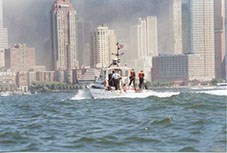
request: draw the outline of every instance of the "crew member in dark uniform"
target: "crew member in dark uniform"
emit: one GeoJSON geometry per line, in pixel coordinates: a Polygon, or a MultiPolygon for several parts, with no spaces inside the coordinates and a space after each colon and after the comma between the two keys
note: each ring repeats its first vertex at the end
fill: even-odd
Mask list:
{"type": "Polygon", "coordinates": [[[114,71],[108,75],[108,83],[110,87],[113,86],[114,86],[112,75],[114,74],[114,71]]]}

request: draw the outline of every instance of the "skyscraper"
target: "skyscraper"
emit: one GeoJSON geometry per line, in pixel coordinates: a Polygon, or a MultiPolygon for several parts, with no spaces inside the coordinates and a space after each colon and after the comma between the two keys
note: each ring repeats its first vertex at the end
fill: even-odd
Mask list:
{"type": "Polygon", "coordinates": [[[182,54],[182,11],[181,13],[182,8],[181,3],[182,0],[158,0],[157,6],[158,26],[158,49],[159,54],[182,54]]]}
{"type": "Polygon", "coordinates": [[[214,12],[215,14],[214,18],[215,24],[215,70],[216,78],[221,79],[225,79],[225,63],[224,59],[225,55],[225,46],[226,48],[225,39],[225,0],[215,0],[214,3],[215,8],[214,12]]]}
{"type": "Polygon", "coordinates": [[[157,17],[153,16],[149,16],[145,18],[139,18],[138,21],[138,25],[132,26],[131,25],[130,32],[130,48],[128,54],[126,51],[127,57],[129,60],[130,58],[129,65],[135,67],[136,70],[139,71],[143,69],[146,74],[145,73],[146,77],[150,82],[151,78],[151,77],[152,57],[158,55],[158,50],[157,23],[157,17]]]}
{"type": "Polygon", "coordinates": [[[78,29],[78,55],[79,65],[82,66],[90,66],[90,54],[91,42],[92,24],[89,22],[87,22],[82,20],[79,21],[78,22],[78,27],[77,25],[78,29]]]}
{"type": "Polygon", "coordinates": [[[169,29],[168,46],[168,53],[173,54],[182,54],[182,4],[181,0],[169,0],[169,29]]]}
{"type": "Polygon", "coordinates": [[[225,57],[224,70],[225,78],[227,81],[227,1],[225,1],[225,46],[226,44],[225,49],[225,57]]]}
{"type": "Polygon", "coordinates": [[[157,56],[158,54],[158,39],[157,28],[158,30],[157,23],[157,17],[155,16],[150,16],[146,18],[147,24],[147,55],[150,56],[157,56]]]}
{"type": "Polygon", "coordinates": [[[77,47],[77,14],[75,9],[72,4],[71,0],[55,0],[51,12],[51,20],[52,38],[52,42],[53,64],[53,69],[62,71],[76,69],[77,66],[78,68],[77,47]]]}
{"type": "Polygon", "coordinates": [[[215,60],[214,29],[214,0],[184,0],[184,6],[189,9],[188,12],[190,13],[184,13],[184,14],[183,18],[187,19],[191,19],[189,20],[182,20],[185,21],[183,22],[188,21],[188,23],[183,23],[185,29],[189,29],[190,30],[185,33],[184,34],[184,39],[187,39],[187,41],[183,40],[183,42],[188,42],[189,47],[185,47],[183,48],[188,48],[191,50],[185,50],[185,52],[192,54],[197,54],[199,55],[202,62],[199,62],[197,66],[200,68],[201,75],[203,75],[199,77],[204,79],[201,80],[210,80],[214,78],[215,78],[215,60]]]}
{"type": "Polygon", "coordinates": [[[4,53],[4,49],[8,48],[8,33],[7,28],[4,28],[3,25],[3,9],[2,0],[0,0],[0,68],[5,66],[4,53]]]}
{"type": "Polygon", "coordinates": [[[182,32],[182,49],[183,53],[185,53],[186,54],[191,52],[191,36],[190,32],[191,32],[190,26],[191,22],[190,5],[190,1],[188,0],[183,0],[182,3],[182,29],[183,27],[182,32]]]}
{"type": "Polygon", "coordinates": [[[112,60],[112,53],[116,53],[117,49],[116,48],[116,36],[114,30],[110,30],[107,26],[103,25],[96,27],[92,35],[92,39],[91,58],[91,67],[102,67],[109,66],[112,60]]]}

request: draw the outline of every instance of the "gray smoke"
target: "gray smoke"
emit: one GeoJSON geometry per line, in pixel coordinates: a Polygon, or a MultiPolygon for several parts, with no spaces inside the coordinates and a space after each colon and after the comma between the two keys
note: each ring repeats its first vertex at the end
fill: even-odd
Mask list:
{"type": "MultiPolygon", "coordinates": [[[[29,47],[33,47],[36,49],[37,57],[37,64],[45,64],[48,68],[50,65],[51,56],[50,25],[50,15],[49,13],[52,6],[54,0],[3,0],[4,14],[4,24],[8,29],[9,37],[9,41],[10,45],[17,43],[26,43],[29,47]]],[[[86,21],[93,22],[93,26],[94,25],[106,24],[116,31],[119,39],[123,40],[127,40],[129,26],[137,23],[137,18],[141,17],[152,16],[152,15],[159,16],[162,14],[162,10],[160,10],[160,7],[165,0],[72,0],[77,12],[79,18],[82,18],[86,21]]]]}

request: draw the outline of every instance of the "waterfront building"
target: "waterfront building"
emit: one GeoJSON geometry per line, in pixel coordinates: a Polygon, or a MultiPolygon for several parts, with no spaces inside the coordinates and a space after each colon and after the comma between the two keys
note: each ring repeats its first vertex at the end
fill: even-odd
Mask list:
{"type": "Polygon", "coordinates": [[[64,71],[72,69],[76,69],[78,67],[77,48],[77,13],[73,5],[71,0],[55,0],[51,12],[51,22],[52,40],[52,44],[53,70],[58,71],[64,71]]]}
{"type": "Polygon", "coordinates": [[[33,71],[37,72],[38,71],[42,71],[40,72],[45,71],[46,71],[46,67],[41,65],[38,65],[34,66],[29,70],[33,71]]]}
{"type": "Polygon", "coordinates": [[[92,24],[83,20],[79,20],[78,23],[78,54],[79,66],[82,67],[89,66],[91,65],[90,62],[91,39],[92,28],[92,24]]]}
{"type": "Polygon", "coordinates": [[[183,55],[184,54],[180,54],[178,55],[165,55],[153,57],[152,77],[152,81],[160,81],[158,82],[164,81],[168,82],[175,81],[179,81],[183,82],[188,79],[188,67],[187,56],[183,55]]]}
{"type": "Polygon", "coordinates": [[[28,71],[36,65],[36,61],[35,50],[34,48],[30,48],[28,47],[24,44],[16,44],[18,45],[14,45],[10,48],[5,50],[5,59],[6,67],[7,69],[11,69],[16,72],[23,71],[27,72],[28,71]]]}
{"type": "Polygon", "coordinates": [[[43,71],[39,72],[36,72],[36,81],[41,82],[45,82],[45,72],[43,71]]]}
{"type": "Polygon", "coordinates": [[[28,84],[29,86],[28,81],[28,77],[27,72],[24,72],[20,71],[22,72],[17,72],[16,77],[16,84],[18,88],[19,91],[23,92],[27,92],[28,90],[28,84]]]}
{"type": "Polygon", "coordinates": [[[225,0],[215,0],[214,3],[215,8],[214,10],[215,16],[214,14],[215,32],[215,74],[216,78],[221,79],[225,79],[225,46],[226,48],[225,39],[225,4],[225,0]]]}
{"type": "Polygon", "coordinates": [[[28,74],[28,84],[31,85],[32,85],[33,82],[37,82],[36,71],[29,71],[28,74]]]}
{"type": "Polygon", "coordinates": [[[78,69],[76,70],[69,70],[65,72],[65,78],[66,78],[65,82],[73,84],[77,83],[77,78],[78,80],[77,73],[78,69]]]}
{"type": "Polygon", "coordinates": [[[215,43],[214,34],[214,0],[184,0],[183,3],[183,9],[185,9],[183,15],[183,23],[185,30],[183,37],[184,53],[191,54],[200,54],[200,56],[203,60],[203,62],[197,64],[197,65],[200,69],[201,74],[200,79],[204,81],[208,81],[214,79],[215,77],[215,48],[214,41],[215,43]]]}
{"type": "Polygon", "coordinates": [[[6,72],[0,72],[0,92],[3,91],[7,91],[16,90],[16,73],[14,72],[8,71],[4,71],[6,72]]]}
{"type": "Polygon", "coordinates": [[[61,82],[66,82],[67,78],[66,79],[65,72],[67,71],[62,71],[58,70],[60,71],[55,71],[56,75],[56,81],[61,82]]]}
{"type": "Polygon", "coordinates": [[[33,82],[51,82],[55,81],[55,71],[29,71],[27,75],[28,75],[28,82],[30,86],[33,82]]]}
{"type": "Polygon", "coordinates": [[[197,80],[203,80],[202,72],[200,71],[200,67],[198,67],[198,64],[202,63],[203,59],[200,54],[179,54],[177,55],[163,55],[155,57],[153,57],[152,77],[152,81],[156,81],[160,82],[164,81],[165,82],[177,82],[186,83],[190,81],[197,80]]]}
{"type": "Polygon", "coordinates": [[[114,30],[110,30],[107,25],[102,25],[95,28],[93,33],[92,34],[92,39],[91,58],[91,67],[104,67],[109,66],[109,65],[112,61],[113,55],[112,57],[112,53],[116,54],[117,51],[116,42],[117,44],[116,37],[114,30]]]}
{"type": "Polygon", "coordinates": [[[79,77],[78,78],[78,83],[85,84],[89,84],[94,82],[98,77],[100,73],[101,69],[91,68],[82,68],[84,69],[80,69],[78,72],[79,77]]]}
{"type": "Polygon", "coordinates": [[[55,81],[55,71],[45,71],[44,78],[45,81],[47,82],[51,82],[55,81]]]}
{"type": "Polygon", "coordinates": [[[8,49],[8,33],[7,28],[4,28],[3,23],[3,5],[2,0],[0,0],[0,68],[5,66],[5,57],[4,52],[6,51],[4,51],[7,47],[8,49]]]}

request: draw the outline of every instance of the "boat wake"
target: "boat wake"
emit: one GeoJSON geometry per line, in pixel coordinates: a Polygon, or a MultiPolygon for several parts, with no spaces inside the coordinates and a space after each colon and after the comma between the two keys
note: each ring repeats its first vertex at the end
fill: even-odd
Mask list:
{"type": "Polygon", "coordinates": [[[222,96],[227,96],[227,89],[222,89],[218,90],[212,90],[200,91],[195,92],[197,93],[203,93],[211,95],[222,96]]]}
{"type": "MultiPolygon", "coordinates": [[[[166,98],[179,95],[182,92],[173,91],[175,92],[165,91],[160,91],[146,90],[140,93],[135,93],[135,91],[131,90],[132,91],[122,92],[99,90],[95,89],[91,92],[87,89],[82,89],[84,90],[79,90],[77,94],[73,97],[72,96],[71,100],[75,100],[94,99],[107,99],[126,98],[145,98],[153,96],[154,97],[162,98],[166,98]]],[[[219,96],[227,96],[227,89],[225,88],[221,88],[223,89],[215,89],[203,90],[205,89],[194,91],[192,90],[191,92],[193,93],[214,95],[219,96]]]]}
{"type": "Polygon", "coordinates": [[[125,93],[125,94],[114,97],[109,97],[112,98],[119,98],[117,97],[122,98],[145,98],[153,96],[155,97],[164,98],[172,97],[173,96],[178,95],[181,93],[179,92],[161,92],[151,91],[147,90],[149,91],[144,91],[140,93],[135,93],[134,91],[132,92],[125,93]]]}
{"type": "Polygon", "coordinates": [[[79,90],[77,94],[73,97],[72,96],[71,100],[81,100],[88,99],[92,99],[92,97],[88,90],[84,89],[85,90],[79,90]]]}

